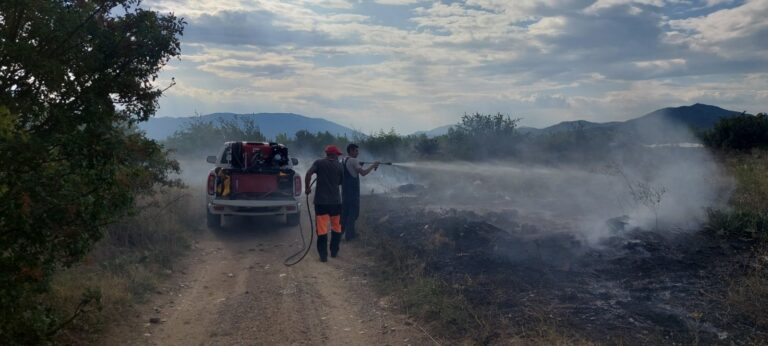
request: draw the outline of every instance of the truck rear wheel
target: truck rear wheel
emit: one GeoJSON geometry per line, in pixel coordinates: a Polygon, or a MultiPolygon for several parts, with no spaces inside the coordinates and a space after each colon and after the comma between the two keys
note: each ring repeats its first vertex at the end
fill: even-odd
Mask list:
{"type": "Polygon", "coordinates": [[[290,226],[296,226],[300,224],[300,213],[294,213],[292,214],[286,214],[286,223],[290,226]]]}
{"type": "Polygon", "coordinates": [[[207,210],[206,209],[207,215],[207,224],[208,228],[215,229],[220,229],[221,227],[221,215],[217,214],[214,214],[207,210]]]}

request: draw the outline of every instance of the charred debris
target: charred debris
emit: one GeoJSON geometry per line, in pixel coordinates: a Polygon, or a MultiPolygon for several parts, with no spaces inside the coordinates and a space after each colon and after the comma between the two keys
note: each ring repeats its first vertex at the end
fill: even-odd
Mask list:
{"type": "Polygon", "coordinates": [[[650,230],[630,226],[625,216],[607,220],[609,233],[596,242],[587,241],[570,231],[568,223],[510,208],[488,211],[430,206],[427,186],[410,183],[397,188],[400,193],[418,192],[418,195],[367,195],[368,207],[364,222],[368,227],[367,241],[379,249],[388,247],[407,260],[425,277],[442,282],[483,316],[478,317],[487,330],[483,335],[475,336],[473,341],[483,344],[501,343],[521,336],[528,337],[544,319],[557,326],[559,333],[602,344],[751,344],[768,336],[765,330],[729,310],[724,298],[729,288],[728,278],[734,272],[748,270],[753,260],[749,255],[754,244],[750,239],[721,240],[702,232],[688,232],[664,229],[650,230]]]}

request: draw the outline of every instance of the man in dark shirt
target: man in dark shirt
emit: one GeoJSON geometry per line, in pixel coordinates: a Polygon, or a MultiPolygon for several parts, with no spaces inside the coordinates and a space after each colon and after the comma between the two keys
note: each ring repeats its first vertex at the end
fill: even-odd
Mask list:
{"type": "Polygon", "coordinates": [[[305,188],[306,194],[312,193],[311,182],[313,174],[317,175],[314,200],[316,219],[316,231],[318,236],[317,247],[321,262],[327,262],[329,222],[331,226],[331,236],[330,247],[331,257],[337,257],[342,230],[340,222],[341,206],[341,197],[339,188],[342,183],[343,168],[338,158],[342,153],[336,146],[330,145],[325,148],[326,158],[316,160],[305,174],[305,188]]]}

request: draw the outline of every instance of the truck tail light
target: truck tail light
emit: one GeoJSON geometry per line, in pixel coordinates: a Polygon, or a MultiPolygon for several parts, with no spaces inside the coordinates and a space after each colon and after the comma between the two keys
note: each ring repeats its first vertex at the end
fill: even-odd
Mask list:
{"type": "Polygon", "coordinates": [[[215,184],[216,178],[214,174],[212,173],[208,175],[207,184],[207,191],[208,195],[214,195],[215,193],[215,184]]]}
{"type": "Polygon", "coordinates": [[[302,192],[301,179],[299,175],[295,175],[294,178],[294,196],[300,196],[302,192]]]}

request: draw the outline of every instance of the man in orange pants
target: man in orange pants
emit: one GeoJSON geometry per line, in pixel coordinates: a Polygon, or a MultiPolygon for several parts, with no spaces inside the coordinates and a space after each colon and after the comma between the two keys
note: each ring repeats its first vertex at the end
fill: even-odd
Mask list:
{"type": "Polygon", "coordinates": [[[316,231],[318,236],[317,247],[321,262],[327,262],[329,224],[331,224],[331,234],[330,247],[331,257],[337,257],[342,232],[340,221],[341,207],[341,197],[339,188],[342,183],[343,173],[343,168],[338,159],[342,153],[336,146],[330,145],[325,148],[326,157],[315,161],[305,175],[305,188],[306,194],[311,194],[311,177],[317,173],[316,190],[314,200],[316,219],[316,231]]]}

